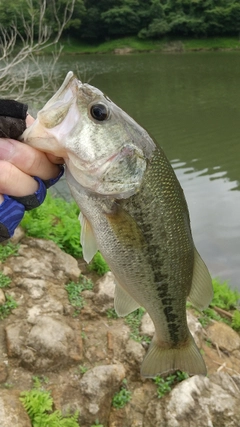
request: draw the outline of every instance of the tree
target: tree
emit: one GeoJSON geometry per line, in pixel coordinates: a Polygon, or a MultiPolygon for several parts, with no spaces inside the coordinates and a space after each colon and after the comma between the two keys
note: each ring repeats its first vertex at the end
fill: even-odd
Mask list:
{"type": "MultiPolygon", "coordinates": [[[[57,46],[64,29],[70,20],[74,9],[75,0],[66,0],[61,20],[58,15],[57,0],[51,0],[53,17],[55,24],[55,32],[46,22],[47,0],[41,0],[37,2],[38,8],[33,0],[20,1],[25,6],[12,22],[9,27],[1,26],[0,31],[1,44],[0,45],[0,85],[1,97],[20,99],[31,97],[31,90],[29,84],[30,79],[36,76],[41,79],[41,86],[39,92],[47,89],[53,80],[55,64],[61,52],[61,48],[55,49],[57,46]],[[39,64],[38,55],[47,49],[52,49],[52,58],[48,62],[48,71],[46,76],[39,64]]],[[[13,9],[17,2],[11,1],[11,5],[13,9]]],[[[33,96],[36,97],[36,91],[33,96]]]]}

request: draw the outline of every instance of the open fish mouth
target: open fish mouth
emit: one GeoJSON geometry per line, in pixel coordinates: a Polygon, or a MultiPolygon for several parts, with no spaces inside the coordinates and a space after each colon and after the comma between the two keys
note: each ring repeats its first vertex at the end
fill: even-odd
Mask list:
{"type": "Polygon", "coordinates": [[[73,72],[69,72],[60,88],[38,113],[35,122],[30,127],[26,129],[21,137],[21,141],[26,142],[31,146],[45,152],[53,154],[60,157],[67,158],[69,147],[65,147],[63,143],[61,143],[81,119],[79,111],[77,107],[77,102],[78,90],[82,83],[74,76],[73,72]]]}

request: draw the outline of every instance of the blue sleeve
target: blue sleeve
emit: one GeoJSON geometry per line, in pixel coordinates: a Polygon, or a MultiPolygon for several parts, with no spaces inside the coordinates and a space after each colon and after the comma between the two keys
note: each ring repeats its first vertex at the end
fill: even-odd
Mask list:
{"type": "Polygon", "coordinates": [[[47,188],[56,183],[60,179],[64,172],[64,167],[61,165],[59,174],[56,178],[45,181],[37,177],[33,177],[39,184],[38,190],[32,195],[20,197],[16,197],[4,195],[4,201],[0,205],[0,242],[1,242],[12,237],[16,228],[19,224],[24,216],[25,210],[30,210],[39,206],[42,204],[46,196],[47,188]]]}

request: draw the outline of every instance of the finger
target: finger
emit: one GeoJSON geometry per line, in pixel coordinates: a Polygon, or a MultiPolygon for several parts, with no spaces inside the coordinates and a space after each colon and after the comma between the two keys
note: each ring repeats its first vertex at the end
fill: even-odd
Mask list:
{"type": "Polygon", "coordinates": [[[39,177],[45,180],[56,177],[59,173],[59,169],[57,164],[53,164],[45,154],[45,153],[39,151],[34,148],[17,141],[10,139],[4,138],[0,139],[0,161],[5,160],[12,164],[26,174],[39,177]]]}
{"type": "Polygon", "coordinates": [[[26,121],[26,126],[28,127],[36,120],[29,114],[27,114],[26,121]]]}
{"type": "Polygon", "coordinates": [[[47,153],[46,154],[47,158],[49,159],[51,163],[57,164],[61,164],[61,165],[65,163],[63,158],[61,157],[54,156],[53,154],[47,153]]]}
{"type": "Polygon", "coordinates": [[[7,194],[10,196],[20,197],[32,194],[36,192],[38,188],[38,184],[36,180],[27,174],[23,172],[16,167],[10,163],[5,161],[0,161],[0,194],[7,194]]]}

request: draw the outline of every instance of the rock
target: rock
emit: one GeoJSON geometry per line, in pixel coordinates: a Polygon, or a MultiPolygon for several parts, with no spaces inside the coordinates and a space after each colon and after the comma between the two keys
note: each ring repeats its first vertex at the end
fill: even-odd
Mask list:
{"type": "Polygon", "coordinates": [[[145,354],[146,353],[144,349],[140,343],[132,340],[133,339],[130,339],[127,344],[126,347],[126,355],[129,361],[131,361],[131,364],[137,364],[140,368],[140,364],[141,364],[145,354]]]}
{"type": "Polygon", "coordinates": [[[37,299],[41,298],[44,294],[47,287],[46,281],[42,279],[38,279],[30,278],[32,279],[26,278],[17,278],[16,283],[19,286],[25,289],[28,293],[32,299],[37,299]]]}
{"type": "Polygon", "coordinates": [[[148,313],[147,312],[143,315],[141,323],[140,330],[141,335],[146,335],[150,337],[153,337],[155,330],[154,325],[148,313]]]}
{"type": "Polygon", "coordinates": [[[28,416],[22,404],[19,399],[19,392],[12,390],[6,390],[0,389],[0,423],[1,427],[31,427],[32,425],[28,416]]]}
{"type": "MultiPolygon", "coordinates": [[[[187,312],[188,324],[198,346],[204,348],[204,356],[208,369],[209,377],[196,376],[176,385],[170,393],[159,399],[156,385],[151,379],[142,379],[140,375],[140,366],[145,353],[144,345],[132,340],[129,326],[123,318],[107,317],[106,311],[113,307],[114,293],[114,279],[112,273],[108,273],[98,281],[91,291],[87,290],[80,293],[85,303],[79,314],[75,314],[75,308],[70,304],[65,286],[71,280],[77,281],[80,273],[76,260],[63,253],[54,243],[42,240],[25,238],[20,247],[20,256],[10,257],[1,264],[1,270],[13,279],[7,292],[18,302],[18,307],[8,316],[0,322],[0,427],[30,427],[28,418],[18,399],[20,390],[30,390],[33,386],[32,375],[37,376],[43,387],[52,392],[54,407],[66,414],[79,410],[81,427],[88,427],[97,421],[107,427],[238,427],[240,417],[240,354],[239,335],[229,327],[223,324],[213,323],[208,327],[208,335],[213,345],[203,339],[205,332],[191,310],[187,312]],[[120,391],[123,378],[127,378],[127,386],[131,393],[131,400],[120,410],[115,409],[111,404],[114,393],[120,391]],[[11,385],[9,390],[3,388],[11,385]],[[218,347],[224,350],[219,352],[218,347]]],[[[153,337],[154,327],[149,315],[145,312],[141,326],[141,334],[153,337]]],[[[82,260],[80,264],[88,275],[86,265],[82,260]]]]}
{"type": "Polygon", "coordinates": [[[226,324],[222,322],[213,322],[207,329],[207,333],[208,337],[212,342],[215,345],[219,348],[226,351],[231,352],[235,350],[239,350],[240,348],[240,337],[238,333],[234,331],[231,327],[226,324]]]}
{"type": "Polygon", "coordinates": [[[239,401],[240,397],[240,393],[236,386],[233,386],[233,382],[227,373],[218,373],[210,379],[202,376],[195,376],[188,379],[177,385],[165,399],[154,399],[149,403],[148,408],[144,417],[143,427],[194,427],[198,426],[239,427],[240,412],[239,401]]]}
{"type": "Polygon", "coordinates": [[[118,48],[114,49],[114,53],[120,55],[124,55],[129,54],[133,52],[133,49],[129,47],[126,47],[122,48],[118,48]]]}
{"type": "Polygon", "coordinates": [[[84,398],[83,420],[87,419],[89,424],[97,418],[105,425],[107,421],[110,410],[113,395],[119,388],[125,376],[125,370],[122,364],[112,364],[114,365],[97,366],[85,373],[79,384],[80,390],[84,398]]]}
{"type": "Polygon", "coordinates": [[[14,245],[18,244],[23,238],[25,235],[24,231],[20,226],[16,228],[14,234],[10,240],[14,245]]]}
{"type": "Polygon", "coordinates": [[[187,321],[189,329],[198,347],[201,348],[204,335],[203,327],[202,326],[197,318],[198,317],[195,317],[191,311],[187,310],[187,321]]]}
{"type": "Polygon", "coordinates": [[[82,346],[81,331],[72,329],[63,319],[55,319],[47,315],[35,318],[35,323],[32,327],[23,322],[6,326],[7,353],[9,357],[18,357],[23,365],[29,369],[44,370],[66,366],[72,361],[80,361],[82,357],[82,346]]]}
{"type": "Polygon", "coordinates": [[[5,295],[2,289],[0,287],[0,306],[4,304],[6,300],[5,295]]]}
{"type": "Polygon", "coordinates": [[[8,375],[8,369],[6,363],[2,362],[0,362],[0,384],[5,383],[7,379],[8,375]]]}
{"type": "Polygon", "coordinates": [[[42,279],[44,273],[45,278],[58,280],[66,283],[68,280],[78,281],[81,272],[78,267],[77,260],[62,251],[54,242],[41,239],[29,239],[27,244],[21,244],[19,250],[19,257],[10,257],[8,264],[14,273],[29,278],[42,279]]]}
{"type": "Polygon", "coordinates": [[[115,287],[114,276],[111,272],[107,272],[103,277],[96,282],[96,294],[94,300],[94,302],[99,313],[102,313],[107,311],[108,309],[113,308],[114,302],[114,295],[115,287]]]}

